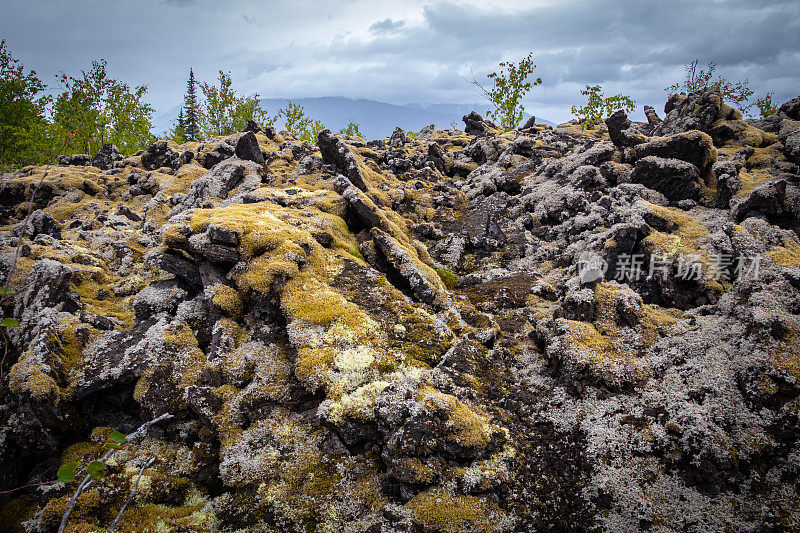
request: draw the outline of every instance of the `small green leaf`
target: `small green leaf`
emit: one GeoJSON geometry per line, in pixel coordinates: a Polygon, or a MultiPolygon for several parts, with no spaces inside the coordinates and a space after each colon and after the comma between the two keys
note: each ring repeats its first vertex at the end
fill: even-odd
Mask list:
{"type": "Polygon", "coordinates": [[[77,468],[79,464],[78,462],[71,462],[65,464],[60,467],[57,473],[57,476],[60,482],[67,483],[71,482],[75,479],[77,468]]]}
{"type": "Polygon", "coordinates": [[[19,327],[19,324],[16,319],[10,317],[3,319],[0,323],[0,327],[19,327]]]}
{"type": "Polygon", "coordinates": [[[109,436],[108,439],[118,444],[124,444],[126,441],[126,435],[125,435],[120,432],[116,431],[112,431],[109,436]]]}
{"type": "Polygon", "coordinates": [[[111,441],[106,441],[103,445],[104,448],[109,449],[119,450],[124,448],[124,446],[111,441]]]}
{"type": "Polygon", "coordinates": [[[14,290],[3,287],[0,287],[0,296],[14,294],[14,290]]]}
{"type": "Polygon", "coordinates": [[[87,466],[87,473],[93,478],[98,480],[103,478],[106,474],[106,466],[103,462],[99,461],[91,461],[87,466]]]}

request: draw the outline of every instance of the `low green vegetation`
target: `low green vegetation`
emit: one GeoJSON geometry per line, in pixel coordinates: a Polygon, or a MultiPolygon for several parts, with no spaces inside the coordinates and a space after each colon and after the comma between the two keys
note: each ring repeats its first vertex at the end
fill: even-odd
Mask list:
{"type": "Polygon", "coordinates": [[[247,96],[237,95],[232,86],[231,75],[220,70],[216,83],[200,83],[204,99],[200,114],[200,130],[205,138],[228,135],[238,132],[243,131],[247,121],[251,119],[260,122],[270,122],[269,117],[259,104],[259,97],[257,93],[247,96]]]}
{"type": "Polygon", "coordinates": [[[130,154],[144,147],[154,139],[150,133],[153,109],[144,99],[148,90],[146,85],[132,87],[109,76],[104,59],[93,61],[90,69],[75,76],[62,73],[57,77],[57,87],[48,87],[33,70],[26,71],[24,65],[12,56],[4,41],[0,45],[0,171],[32,164],[44,164],[56,150],[65,153],[96,153],[104,143],[114,143],[123,154],[130,154]],[[54,98],[46,94],[54,89],[62,91],[54,98]]]}
{"type": "Polygon", "coordinates": [[[354,121],[354,119],[350,119],[346,126],[338,131],[339,134],[344,135],[363,138],[364,137],[359,128],[359,124],[354,121]]]}
{"type": "Polygon", "coordinates": [[[457,283],[459,278],[456,274],[449,270],[442,268],[437,268],[436,271],[438,275],[447,288],[451,290],[455,287],[457,283]]]}
{"type": "Polygon", "coordinates": [[[748,101],[754,92],[749,86],[749,80],[737,81],[731,81],[719,74],[715,75],[717,66],[715,62],[709,62],[706,68],[699,67],[699,60],[695,59],[685,66],[685,77],[683,81],[674,83],[665,89],[669,96],[683,92],[689,93],[703,90],[714,86],[719,89],[724,100],[731,103],[744,114],[754,105],[748,101]]]}
{"type": "Polygon", "coordinates": [[[621,109],[630,112],[635,108],[635,102],[629,97],[621,94],[605,97],[603,93],[600,85],[587,85],[585,89],[581,91],[581,94],[587,97],[587,103],[581,107],[572,106],[571,113],[579,119],[581,124],[582,129],[600,124],[614,112],[621,109]]]}
{"type": "Polygon", "coordinates": [[[45,94],[46,87],[33,70],[26,72],[23,63],[12,57],[3,40],[0,44],[0,171],[11,167],[44,161],[43,147],[48,128],[48,123],[45,117],[45,111],[51,99],[45,94]]]}
{"type": "Polygon", "coordinates": [[[66,152],[97,153],[103,144],[114,143],[122,153],[129,154],[143,148],[153,140],[151,131],[154,108],[144,101],[148,86],[141,85],[131,89],[127,84],[109,77],[106,68],[107,64],[105,60],[93,61],[90,71],[82,71],[80,76],[74,77],[62,73],[59,77],[59,82],[66,90],[56,98],[53,108],[53,119],[55,126],[63,132],[71,133],[66,152]]]}
{"type": "MultiPolygon", "coordinates": [[[[318,133],[326,128],[321,121],[313,119],[306,114],[302,106],[289,101],[286,107],[279,110],[276,120],[284,119],[284,129],[302,141],[307,141],[316,145],[318,133]]],[[[356,123],[355,127],[356,131],[358,126],[356,123]]]]}
{"type": "Polygon", "coordinates": [[[761,118],[765,118],[774,114],[778,111],[778,107],[772,99],[774,93],[768,92],[766,95],[756,100],[755,105],[759,110],[761,118]]]}

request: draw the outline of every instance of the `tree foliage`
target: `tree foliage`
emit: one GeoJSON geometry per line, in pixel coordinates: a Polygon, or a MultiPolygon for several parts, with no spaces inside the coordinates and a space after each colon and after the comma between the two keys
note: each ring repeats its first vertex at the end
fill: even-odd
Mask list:
{"type": "Polygon", "coordinates": [[[26,72],[23,64],[11,56],[3,40],[0,44],[0,170],[11,167],[34,163],[41,163],[45,158],[43,147],[48,137],[48,124],[45,118],[45,111],[50,99],[45,93],[46,87],[33,70],[26,72]]]}
{"type": "Polygon", "coordinates": [[[350,119],[346,126],[338,131],[339,134],[344,135],[355,137],[363,138],[364,137],[360,130],[360,125],[352,119],[350,119]]]}
{"type": "Polygon", "coordinates": [[[587,85],[585,89],[580,91],[582,95],[587,96],[587,104],[581,107],[572,106],[571,113],[580,120],[582,129],[593,125],[600,124],[614,112],[621,109],[630,112],[635,108],[635,102],[629,97],[621,94],[605,97],[599,84],[593,86],[587,85]]]}
{"type": "Polygon", "coordinates": [[[190,140],[189,136],[186,131],[187,121],[184,115],[184,108],[181,107],[177,121],[172,123],[174,125],[161,136],[178,144],[182,144],[190,140]]]}
{"type": "Polygon", "coordinates": [[[54,125],[62,131],[72,132],[72,140],[66,149],[70,151],[80,151],[91,154],[96,153],[104,143],[114,143],[122,153],[130,154],[146,146],[153,139],[151,135],[153,107],[144,101],[147,90],[147,86],[137,86],[132,89],[125,83],[109,77],[106,70],[106,60],[92,61],[92,68],[88,71],[81,71],[81,77],[74,77],[61,73],[60,81],[65,90],[56,99],[53,110],[54,125]]]}
{"type": "Polygon", "coordinates": [[[494,108],[487,111],[487,116],[497,123],[505,130],[511,130],[518,126],[524,115],[524,108],[522,100],[532,87],[542,83],[541,77],[531,81],[527,81],[536,67],[533,63],[533,52],[531,52],[517,63],[504,61],[499,63],[500,71],[491,73],[486,76],[493,82],[494,86],[488,90],[473,78],[472,83],[478,87],[486,98],[491,102],[494,108]]]}
{"type": "Polygon", "coordinates": [[[248,120],[270,123],[273,121],[260,106],[258,93],[248,96],[238,96],[232,87],[232,82],[230,74],[220,70],[216,84],[199,83],[205,99],[200,111],[200,129],[204,138],[211,138],[217,136],[229,135],[244,130],[248,120]]]}
{"type": "Polygon", "coordinates": [[[746,113],[754,104],[748,102],[754,91],[750,89],[748,80],[732,82],[720,75],[715,75],[717,64],[709,61],[707,68],[698,68],[700,60],[696,59],[685,66],[685,79],[670,86],[664,90],[671,96],[680,92],[694,92],[713,87],[720,89],[723,100],[732,104],[739,109],[742,113],[746,113]]]}
{"type": "Polygon", "coordinates": [[[756,100],[755,105],[759,110],[761,118],[765,118],[774,114],[778,112],[778,107],[772,98],[775,93],[769,92],[766,95],[756,100]]]}
{"type": "MultiPolygon", "coordinates": [[[[316,144],[319,132],[326,128],[321,121],[313,119],[306,115],[303,107],[289,101],[286,107],[279,110],[276,119],[284,118],[284,129],[292,134],[300,140],[316,144]]],[[[356,130],[358,125],[356,124],[356,130]]]]}

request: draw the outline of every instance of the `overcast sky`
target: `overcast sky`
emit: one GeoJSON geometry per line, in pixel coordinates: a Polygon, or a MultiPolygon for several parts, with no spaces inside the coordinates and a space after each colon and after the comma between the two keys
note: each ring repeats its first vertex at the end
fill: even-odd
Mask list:
{"type": "Polygon", "coordinates": [[[0,34],[13,54],[49,82],[59,70],[75,74],[98,58],[108,59],[110,74],[131,84],[147,84],[149,100],[160,112],[180,103],[190,65],[200,80],[211,80],[218,69],[230,70],[237,90],[269,97],[341,96],[373,99],[393,103],[467,103],[481,101],[476,89],[463,80],[473,71],[480,81],[503,60],[517,60],[533,50],[536,74],[544,80],[524,100],[529,113],[559,122],[570,119],[570,106],[582,103],[579,90],[587,84],[601,84],[607,96],[620,92],[636,100],[638,118],[645,103],[663,111],[664,87],[683,77],[683,65],[695,58],[718,63],[718,71],[731,80],[748,79],[758,95],[772,90],[780,103],[800,94],[800,2],[744,0],[721,1],[677,0],[570,1],[566,0],[445,2],[407,0],[403,2],[295,0],[289,2],[210,0],[83,1],[79,0],[3,0],[0,9],[0,34]]]}

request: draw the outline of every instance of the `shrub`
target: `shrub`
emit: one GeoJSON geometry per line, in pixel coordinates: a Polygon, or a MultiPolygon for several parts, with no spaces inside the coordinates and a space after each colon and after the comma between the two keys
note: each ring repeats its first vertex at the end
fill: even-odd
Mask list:
{"type": "Polygon", "coordinates": [[[769,91],[766,95],[756,100],[755,105],[759,110],[761,118],[765,118],[774,114],[777,112],[778,108],[774,101],[772,99],[773,93],[769,91]]]}
{"type": "Polygon", "coordinates": [[[312,119],[306,115],[303,107],[288,101],[286,108],[279,110],[277,118],[283,117],[285,121],[284,129],[296,136],[300,140],[316,144],[318,135],[325,127],[320,120],[312,119]]]}
{"type": "Polygon", "coordinates": [[[696,92],[711,87],[715,87],[719,89],[724,100],[734,104],[742,113],[746,113],[754,104],[748,104],[749,98],[753,95],[754,91],[750,89],[748,80],[732,82],[720,75],[714,78],[714,74],[716,70],[716,63],[710,61],[706,68],[698,68],[699,59],[695,60],[685,66],[686,75],[683,81],[669,86],[665,90],[671,96],[680,92],[696,92]]]}
{"type": "Polygon", "coordinates": [[[360,130],[359,125],[352,119],[351,119],[344,128],[340,129],[338,133],[344,135],[355,137],[364,138],[364,137],[360,130]]]}
{"type": "Polygon", "coordinates": [[[600,124],[616,110],[622,109],[628,112],[632,111],[635,107],[635,102],[627,96],[620,94],[609,97],[604,97],[600,85],[589,86],[588,84],[585,89],[581,91],[581,94],[588,97],[587,105],[579,108],[572,106],[571,110],[572,114],[580,120],[582,129],[596,124],[600,124]]]}
{"type": "Polygon", "coordinates": [[[541,77],[531,81],[526,81],[537,66],[532,63],[532,51],[517,63],[509,62],[499,62],[500,71],[491,73],[487,76],[495,84],[489,91],[474,79],[470,82],[478,87],[487,99],[494,105],[494,109],[487,111],[487,116],[497,123],[506,131],[513,129],[519,124],[524,115],[524,107],[521,99],[530,91],[531,87],[542,83],[541,77]]]}

